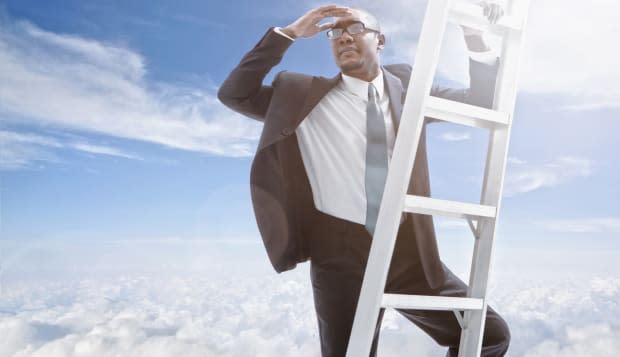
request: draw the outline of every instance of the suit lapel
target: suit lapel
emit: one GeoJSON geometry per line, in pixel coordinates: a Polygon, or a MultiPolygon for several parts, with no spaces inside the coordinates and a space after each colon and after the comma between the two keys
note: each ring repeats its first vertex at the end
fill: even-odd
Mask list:
{"type": "MultiPolygon", "coordinates": [[[[284,138],[280,134],[283,130],[292,134],[304,119],[327,93],[338,84],[341,79],[340,73],[331,78],[319,77],[313,77],[309,87],[301,109],[293,120],[292,125],[287,125],[285,129],[281,127],[276,129],[271,140],[267,140],[259,145],[259,150],[276,142],[284,138]]],[[[397,132],[402,111],[403,89],[400,79],[388,71],[384,68],[382,68],[387,89],[390,100],[390,108],[392,112],[392,118],[395,130],[397,132]]]]}
{"type": "MultiPolygon", "coordinates": [[[[341,73],[331,78],[319,77],[313,77],[312,82],[302,109],[296,119],[294,127],[296,128],[300,123],[318,103],[341,79],[341,73]]],[[[397,130],[402,112],[402,107],[404,90],[400,79],[388,71],[383,67],[384,80],[387,85],[388,94],[390,99],[390,107],[392,111],[392,115],[395,129],[397,130]]]]}
{"type": "Polygon", "coordinates": [[[307,96],[301,111],[295,121],[294,128],[296,128],[301,122],[310,112],[327,93],[339,82],[341,78],[341,74],[339,74],[331,78],[319,77],[313,77],[313,79],[307,96]]]}
{"type": "Polygon", "coordinates": [[[384,79],[387,88],[390,101],[390,105],[392,112],[392,117],[395,131],[397,131],[399,126],[402,112],[402,105],[404,92],[402,84],[400,79],[388,71],[383,67],[384,79]]]}

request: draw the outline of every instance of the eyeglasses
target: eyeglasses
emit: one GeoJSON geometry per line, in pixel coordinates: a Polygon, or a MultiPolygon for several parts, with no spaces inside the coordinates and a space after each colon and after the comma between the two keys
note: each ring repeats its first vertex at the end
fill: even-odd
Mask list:
{"type": "Polygon", "coordinates": [[[327,37],[331,40],[337,39],[341,37],[345,31],[351,35],[355,35],[360,34],[367,30],[378,33],[380,32],[372,29],[368,29],[362,22],[354,22],[344,28],[332,28],[326,32],[327,37]]]}

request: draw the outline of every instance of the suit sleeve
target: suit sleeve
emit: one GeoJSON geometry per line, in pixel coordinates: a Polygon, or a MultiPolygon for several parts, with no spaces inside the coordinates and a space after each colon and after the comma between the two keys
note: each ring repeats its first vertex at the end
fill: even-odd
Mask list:
{"type": "MultiPolygon", "coordinates": [[[[294,42],[276,33],[273,28],[268,30],[259,43],[243,57],[240,62],[231,72],[221,85],[218,92],[218,99],[228,107],[237,112],[257,120],[263,121],[273,93],[273,86],[263,84],[264,79],[271,69],[279,63],[287,49],[294,42]]],[[[273,85],[277,83],[278,78],[276,75],[273,85]]]]}
{"type": "Polygon", "coordinates": [[[431,95],[468,104],[489,108],[492,108],[495,91],[496,78],[499,64],[498,58],[493,65],[483,63],[470,59],[469,63],[470,87],[460,89],[450,88],[434,85],[431,89],[431,95]]]}

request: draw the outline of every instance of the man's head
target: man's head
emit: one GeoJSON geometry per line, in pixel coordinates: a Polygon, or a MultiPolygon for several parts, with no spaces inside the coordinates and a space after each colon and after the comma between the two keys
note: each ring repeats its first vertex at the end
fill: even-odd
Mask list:
{"type": "Polygon", "coordinates": [[[378,20],[371,14],[365,10],[357,9],[351,9],[351,14],[348,16],[335,18],[334,26],[328,31],[328,35],[331,39],[331,44],[335,62],[340,68],[342,73],[368,81],[372,80],[379,72],[380,61],[379,52],[385,45],[385,37],[380,31],[380,26],[378,20]]]}

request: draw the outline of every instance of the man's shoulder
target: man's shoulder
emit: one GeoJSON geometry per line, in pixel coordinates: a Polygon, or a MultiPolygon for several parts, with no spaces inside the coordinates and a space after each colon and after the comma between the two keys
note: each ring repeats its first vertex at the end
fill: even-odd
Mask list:
{"type": "Polygon", "coordinates": [[[411,75],[412,69],[411,65],[403,63],[393,64],[382,66],[386,71],[400,79],[402,85],[405,90],[408,88],[409,82],[411,75]]]}
{"type": "Polygon", "coordinates": [[[387,71],[396,76],[402,79],[403,78],[409,78],[411,74],[412,68],[410,64],[403,63],[399,63],[397,64],[393,64],[385,65],[384,67],[387,71]]]}
{"type": "Polygon", "coordinates": [[[314,76],[308,74],[284,70],[276,74],[274,81],[274,84],[293,82],[304,82],[311,81],[314,76]]]}

